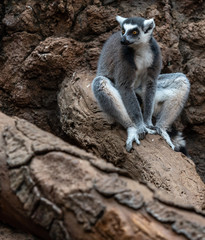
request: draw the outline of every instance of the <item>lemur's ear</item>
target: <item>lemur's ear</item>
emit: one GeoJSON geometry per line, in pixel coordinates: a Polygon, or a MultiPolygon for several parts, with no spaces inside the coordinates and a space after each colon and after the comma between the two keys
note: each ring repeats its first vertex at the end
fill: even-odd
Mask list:
{"type": "Polygon", "coordinates": [[[155,24],[154,19],[147,19],[149,20],[145,20],[144,23],[144,28],[143,26],[144,33],[146,33],[150,32],[151,33],[155,27],[155,24]]]}
{"type": "Polygon", "coordinates": [[[122,24],[127,18],[122,17],[120,16],[116,16],[116,19],[120,25],[121,27],[122,25],[122,24]]]}

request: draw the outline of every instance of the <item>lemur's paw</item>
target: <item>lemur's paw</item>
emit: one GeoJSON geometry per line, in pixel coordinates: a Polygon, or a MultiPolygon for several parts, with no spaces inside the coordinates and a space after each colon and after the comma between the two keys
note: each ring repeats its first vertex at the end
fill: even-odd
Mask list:
{"type": "Polygon", "coordinates": [[[155,127],[157,134],[158,134],[164,138],[164,139],[170,147],[174,150],[175,150],[175,148],[174,144],[173,144],[171,139],[169,135],[165,129],[159,127],[155,127]]]}
{"type": "Polygon", "coordinates": [[[145,122],[146,127],[153,130],[155,129],[155,126],[151,123],[153,122],[145,122]]]}
{"type": "Polygon", "coordinates": [[[142,126],[136,127],[137,131],[137,133],[139,137],[140,140],[144,139],[147,133],[147,129],[146,129],[145,125],[140,125],[142,126]]]}
{"type": "Polygon", "coordinates": [[[137,131],[138,130],[134,127],[129,127],[127,130],[128,138],[127,136],[126,145],[126,149],[129,153],[131,151],[134,140],[138,145],[140,144],[139,137],[137,131]]]}
{"type": "Polygon", "coordinates": [[[148,134],[156,134],[156,130],[154,130],[154,127],[153,129],[147,128],[146,128],[148,134]]]}
{"type": "Polygon", "coordinates": [[[157,134],[157,132],[158,134],[157,129],[160,129],[152,124],[148,124],[150,125],[146,124],[146,128],[150,129],[148,130],[152,130],[155,132],[150,134],[157,134]]]}
{"type": "Polygon", "coordinates": [[[143,125],[137,129],[137,132],[139,136],[139,139],[144,139],[146,134],[148,133],[149,134],[156,134],[156,131],[149,128],[144,125],[143,125]]]}
{"type": "Polygon", "coordinates": [[[166,133],[166,130],[163,130],[162,128],[155,126],[154,125],[154,130],[155,130],[157,134],[161,135],[163,134],[161,133],[165,131],[166,133]]]}

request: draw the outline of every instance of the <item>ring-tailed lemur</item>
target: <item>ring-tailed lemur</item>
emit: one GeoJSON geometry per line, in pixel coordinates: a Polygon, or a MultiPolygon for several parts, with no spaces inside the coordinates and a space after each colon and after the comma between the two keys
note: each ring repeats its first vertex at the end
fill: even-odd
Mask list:
{"type": "Polygon", "coordinates": [[[168,134],[167,130],[180,113],[185,104],[189,93],[190,85],[188,80],[185,75],[181,73],[165,74],[159,75],[161,70],[161,53],[158,45],[152,34],[155,24],[153,19],[145,19],[137,17],[129,18],[124,18],[117,15],[116,20],[121,24],[121,31],[114,33],[106,42],[101,53],[98,64],[97,76],[92,83],[92,89],[97,100],[102,110],[126,128],[128,136],[126,143],[127,152],[131,150],[133,142],[140,144],[140,139],[143,139],[146,133],[155,134],[156,132],[162,136],[171,147],[171,148],[179,151],[180,145],[175,147],[168,134]],[[141,97],[143,105],[143,115],[140,106],[137,97],[141,97]],[[156,123],[153,127],[152,120],[152,116],[156,117],[156,123]]]}

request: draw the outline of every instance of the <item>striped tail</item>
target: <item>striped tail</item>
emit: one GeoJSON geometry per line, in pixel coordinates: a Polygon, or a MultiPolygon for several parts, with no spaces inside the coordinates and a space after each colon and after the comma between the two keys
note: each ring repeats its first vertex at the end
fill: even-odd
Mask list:
{"type": "Polygon", "coordinates": [[[175,148],[174,150],[177,152],[181,152],[188,157],[190,157],[187,150],[186,146],[186,142],[182,133],[183,132],[177,131],[175,127],[173,127],[168,131],[167,131],[171,139],[173,144],[174,144],[175,148]]]}

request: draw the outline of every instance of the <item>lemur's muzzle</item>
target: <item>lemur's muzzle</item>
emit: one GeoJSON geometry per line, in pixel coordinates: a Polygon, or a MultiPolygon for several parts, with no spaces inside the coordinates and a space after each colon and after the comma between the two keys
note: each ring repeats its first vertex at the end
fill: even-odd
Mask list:
{"type": "Polygon", "coordinates": [[[121,39],[121,44],[124,45],[128,45],[132,43],[128,41],[124,35],[121,39]]]}

